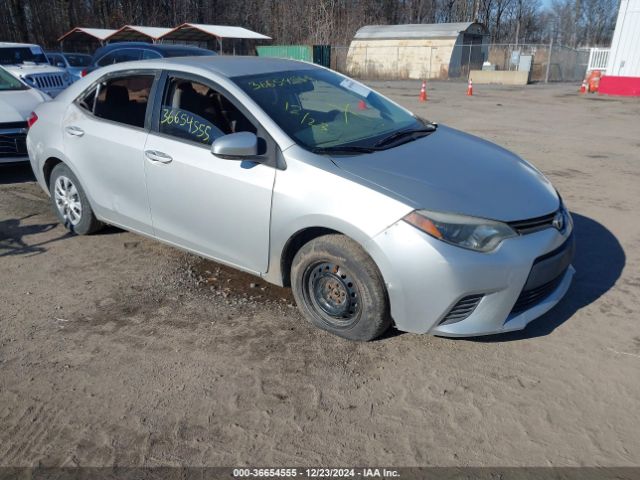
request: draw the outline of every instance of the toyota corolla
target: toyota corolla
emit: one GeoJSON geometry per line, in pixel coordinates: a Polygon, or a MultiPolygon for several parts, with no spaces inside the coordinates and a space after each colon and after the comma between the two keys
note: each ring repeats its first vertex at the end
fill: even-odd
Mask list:
{"type": "Polygon", "coordinates": [[[42,188],[49,193],[60,222],[76,234],[92,234],[109,223],[260,276],[273,284],[290,286],[302,314],[316,326],[351,340],[372,340],[394,325],[399,330],[456,337],[491,334],[521,329],[557,304],[569,287],[574,271],[571,265],[574,248],[571,217],[554,187],[535,167],[507,150],[476,137],[422,119],[359,82],[322,67],[288,60],[222,56],[155,60],[117,64],[99,70],[78,81],[52,101],[39,106],[31,117],[27,144],[32,167],[42,188]]]}

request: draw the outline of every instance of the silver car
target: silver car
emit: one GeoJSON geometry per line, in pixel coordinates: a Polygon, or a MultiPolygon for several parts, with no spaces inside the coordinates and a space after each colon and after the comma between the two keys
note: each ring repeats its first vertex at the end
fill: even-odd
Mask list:
{"type": "Polygon", "coordinates": [[[316,326],[351,340],[370,340],[380,336],[393,324],[399,330],[456,337],[484,335],[521,329],[557,304],[568,288],[575,270],[571,265],[574,248],[571,217],[552,185],[535,167],[503,148],[448,127],[425,121],[362,84],[325,68],[289,60],[222,56],[155,60],[117,64],[99,70],[76,82],[52,102],[39,106],[27,140],[32,167],[42,188],[49,192],[58,217],[69,230],[82,235],[97,232],[104,223],[122,227],[259,276],[275,284],[291,287],[302,314],[316,326]]]}

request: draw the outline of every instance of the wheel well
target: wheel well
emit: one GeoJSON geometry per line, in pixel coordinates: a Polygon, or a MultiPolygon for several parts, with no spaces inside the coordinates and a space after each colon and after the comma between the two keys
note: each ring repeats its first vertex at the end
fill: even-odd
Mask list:
{"type": "Polygon", "coordinates": [[[49,157],[45,162],[43,168],[43,173],[45,182],[48,188],[50,187],[50,180],[52,169],[58,164],[63,162],[59,159],[54,157],[49,157]]]}
{"type": "Polygon", "coordinates": [[[283,253],[281,257],[281,267],[283,286],[287,287],[291,287],[290,272],[293,260],[296,254],[305,244],[314,239],[327,234],[340,234],[342,233],[328,228],[320,227],[311,227],[302,230],[294,234],[287,242],[283,250],[283,253]]]}

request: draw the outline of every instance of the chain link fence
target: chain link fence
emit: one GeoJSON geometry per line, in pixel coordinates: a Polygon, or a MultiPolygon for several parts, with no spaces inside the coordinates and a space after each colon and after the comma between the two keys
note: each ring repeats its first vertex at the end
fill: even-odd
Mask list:
{"type": "Polygon", "coordinates": [[[578,50],[559,45],[531,44],[481,44],[438,46],[404,46],[400,44],[384,46],[332,46],[330,68],[356,78],[376,80],[424,79],[467,80],[471,71],[478,70],[511,71],[529,71],[529,82],[579,82],[585,77],[589,56],[589,50],[578,50]]]}

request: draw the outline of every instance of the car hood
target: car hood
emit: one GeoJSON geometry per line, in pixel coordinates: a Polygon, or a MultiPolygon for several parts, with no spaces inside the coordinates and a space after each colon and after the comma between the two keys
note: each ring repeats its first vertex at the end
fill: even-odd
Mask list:
{"type": "Polygon", "coordinates": [[[508,150],[476,137],[439,124],[438,129],[430,135],[387,150],[356,156],[336,156],[331,158],[338,167],[371,183],[401,199],[414,208],[462,214],[504,221],[522,220],[541,216],[554,212],[559,206],[559,197],[550,182],[534,167],[508,150]]]}
{"type": "Polygon", "coordinates": [[[22,64],[2,65],[5,69],[11,72],[15,75],[26,75],[36,73],[66,73],[63,69],[46,64],[42,63],[35,64],[26,63],[28,64],[22,64]]]}
{"type": "Polygon", "coordinates": [[[0,92],[0,123],[5,123],[25,121],[29,114],[34,110],[36,106],[45,101],[48,97],[33,89],[24,90],[4,91],[0,92]]]}

